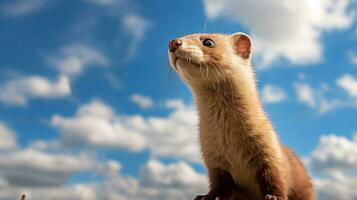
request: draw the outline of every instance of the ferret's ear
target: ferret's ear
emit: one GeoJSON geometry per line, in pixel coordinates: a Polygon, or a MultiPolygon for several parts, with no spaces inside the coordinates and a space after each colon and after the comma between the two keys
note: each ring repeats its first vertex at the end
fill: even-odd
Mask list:
{"type": "Polygon", "coordinates": [[[251,55],[252,41],[250,37],[246,34],[241,32],[238,32],[231,35],[231,36],[233,40],[234,48],[235,52],[239,55],[244,59],[250,59],[251,55]]]}

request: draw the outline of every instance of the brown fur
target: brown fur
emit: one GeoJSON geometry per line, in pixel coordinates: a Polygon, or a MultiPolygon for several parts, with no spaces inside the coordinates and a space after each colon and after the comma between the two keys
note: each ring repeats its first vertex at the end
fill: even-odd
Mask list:
{"type": "Polygon", "coordinates": [[[200,140],[203,157],[209,173],[210,189],[207,195],[195,197],[199,199],[212,200],[217,197],[230,200],[260,200],[264,199],[293,200],[310,200],[314,199],[311,183],[308,175],[299,159],[292,151],[281,145],[275,132],[261,105],[256,88],[254,72],[250,64],[252,40],[246,34],[238,33],[233,35],[211,34],[198,34],[181,37],[182,45],[174,52],[170,53],[170,63],[177,71],[183,80],[187,82],[191,89],[195,98],[199,114],[200,140]],[[211,48],[202,45],[202,40],[209,38],[215,42],[215,46],[211,48]]]}

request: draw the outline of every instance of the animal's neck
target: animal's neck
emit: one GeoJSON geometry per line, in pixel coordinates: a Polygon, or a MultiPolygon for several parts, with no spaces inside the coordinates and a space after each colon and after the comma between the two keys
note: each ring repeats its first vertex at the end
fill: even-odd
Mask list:
{"type": "Polygon", "coordinates": [[[264,127],[272,130],[270,123],[265,114],[261,105],[254,80],[254,79],[245,79],[233,78],[238,76],[232,76],[218,84],[197,85],[192,87],[193,93],[194,93],[200,116],[200,123],[207,128],[209,127],[213,128],[213,127],[224,130],[229,130],[238,129],[241,131],[258,132],[262,131],[262,127],[264,127]]]}

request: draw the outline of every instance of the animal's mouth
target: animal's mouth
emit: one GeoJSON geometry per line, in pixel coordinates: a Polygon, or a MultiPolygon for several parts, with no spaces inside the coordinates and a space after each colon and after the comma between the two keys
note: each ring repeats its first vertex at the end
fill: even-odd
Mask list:
{"type": "Polygon", "coordinates": [[[175,67],[178,65],[176,64],[178,59],[180,59],[178,56],[174,55],[173,62],[173,63],[175,67]]]}
{"type": "Polygon", "coordinates": [[[189,58],[190,57],[182,57],[178,56],[175,54],[173,54],[172,57],[174,68],[178,69],[177,68],[177,62],[182,61],[187,63],[191,65],[197,66],[197,67],[201,65],[195,61],[194,60],[189,58]]]}

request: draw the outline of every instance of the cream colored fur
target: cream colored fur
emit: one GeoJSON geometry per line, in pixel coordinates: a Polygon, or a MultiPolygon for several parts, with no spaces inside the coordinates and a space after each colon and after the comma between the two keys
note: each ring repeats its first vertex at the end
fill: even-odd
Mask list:
{"type": "MultiPolygon", "coordinates": [[[[283,164],[287,162],[286,157],[282,150],[279,140],[267,116],[264,112],[260,101],[256,86],[255,75],[251,65],[250,58],[244,59],[237,55],[234,48],[234,41],[243,33],[237,33],[233,35],[209,34],[199,34],[191,35],[180,38],[183,42],[182,47],[178,48],[174,53],[170,53],[170,63],[177,71],[182,79],[187,82],[193,93],[199,114],[199,124],[201,148],[204,161],[208,169],[220,168],[229,172],[232,176],[235,182],[246,187],[245,189],[256,195],[257,200],[259,196],[261,196],[258,183],[256,181],[257,168],[253,168],[248,164],[252,160],[258,160],[256,166],[260,165],[259,161],[269,162],[286,177],[290,177],[290,169],[288,165],[283,164]],[[202,47],[202,38],[209,38],[213,39],[217,43],[215,47],[211,49],[202,47]]],[[[290,183],[284,183],[289,187],[290,183]]]]}

